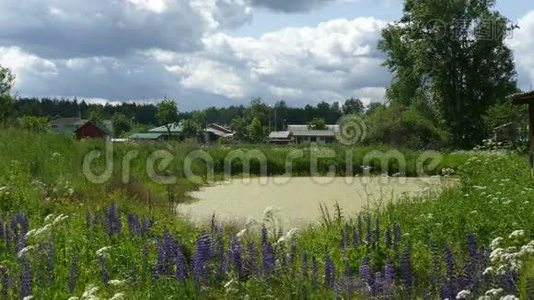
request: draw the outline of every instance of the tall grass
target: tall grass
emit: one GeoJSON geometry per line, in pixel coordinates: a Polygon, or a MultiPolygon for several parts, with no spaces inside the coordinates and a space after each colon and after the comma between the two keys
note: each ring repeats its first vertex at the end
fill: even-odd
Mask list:
{"type": "MultiPolygon", "coordinates": [[[[125,184],[120,181],[121,169],[115,170],[112,180],[104,184],[91,184],[80,172],[85,153],[104,146],[100,141],[74,141],[68,137],[30,134],[18,131],[0,132],[0,230],[0,294],[8,298],[21,298],[28,293],[39,299],[79,297],[93,284],[99,289],[94,294],[102,298],[149,299],[220,298],[303,298],[320,299],[336,297],[353,298],[436,298],[455,297],[463,290],[469,291],[472,297],[484,295],[488,290],[502,288],[501,295],[528,293],[532,288],[531,253],[513,256],[524,266],[514,270],[500,260],[490,260],[489,251],[519,249],[533,239],[534,230],[534,188],[526,159],[515,154],[502,152],[469,152],[445,154],[436,174],[443,168],[453,168],[462,182],[441,193],[403,200],[380,211],[367,211],[358,216],[343,215],[342,208],[325,214],[325,224],[300,229],[297,233],[267,226],[259,232],[218,223],[216,218],[209,229],[194,225],[169,210],[168,189],[151,181],[146,174],[144,159],[155,149],[169,149],[175,156],[172,166],[180,178],[173,188],[174,195],[183,194],[199,186],[188,181],[178,172],[188,152],[197,148],[193,145],[116,145],[115,159],[117,166],[130,149],[138,150],[140,159],[132,162],[132,182],[125,184]],[[500,244],[490,249],[490,242],[498,237],[504,237],[500,244]],[[502,273],[484,272],[487,267],[501,268],[502,273]]],[[[263,150],[272,169],[271,174],[284,174],[285,147],[247,146],[263,150]]],[[[204,149],[214,157],[217,173],[223,172],[224,156],[235,148],[222,146],[204,149]]],[[[353,148],[353,167],[360,167],[363,155],[376,147],[353,148]]],[[[416,175],[415,163],[419,152],[401,150],[407,156],[409,175],[416,175]]],[[[344,166],[346,148],[333,146],[337,156],[329,162],[344,166]]],[[[309,175],[309,166],[305,156],[296,166],[297,174],[309,175]]]]}

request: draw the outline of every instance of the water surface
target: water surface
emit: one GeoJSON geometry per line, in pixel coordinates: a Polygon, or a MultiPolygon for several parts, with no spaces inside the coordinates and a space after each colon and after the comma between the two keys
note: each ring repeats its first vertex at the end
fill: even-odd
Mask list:
{"type": "Polygon", "coordinates": [[[338,177],[330,178],[322,177],[318,178],[306,177],[289,178],[283,177],[270,177],[268,178],[253,178],[246,181],[239,179],[219,183],[203,188],[199,191],[191,193],[192,197],[198,200],[191,203],[178,205],[176,210],[198,222],[207,222],[215,212],[218,220],[240,223],[245,222],[250,218],[261,221],[266,208],[273,208],[277,211],[285,227],[298,227],[319,221],[321,217],[320,204],[326,205],[333,216],[334,206],[337,202],[345,215],[353,215],[368,207],[374,208],[383,207],[390,201],[394,201],[404,196],[410,197],[430,192],[439,192],[442,188],[445,180],[440,178],[362,177],[338,177]]]}

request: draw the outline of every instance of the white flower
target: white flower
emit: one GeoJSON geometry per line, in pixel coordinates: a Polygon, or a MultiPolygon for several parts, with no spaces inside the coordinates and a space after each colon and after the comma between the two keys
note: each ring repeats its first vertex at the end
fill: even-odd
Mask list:
{"type": "Polygon", "coordinates": [[[46,216],[44,220],[44,222],[48,223],[53,217],[54,219],[54,214],[50,214],[46,216]]]}
{"type": "Polygon", "coordinates": [[[247,231],[246,227],[245,229],[243,229],[239,232],[236,234],[237,239],[238,238],[242,238],[240,237],[244,236],[247,231]]]}
{"type": "Polygon", "coordinates": [[[95,252],[97,256],[104,256],[108,254],[107,252],[110,248],[111,250],[111,246],[105,246],[107,247],[103,247],[99,249],[95,252]]]}
{"type": "Polygon", "coordinates": [[[17,255],[19,259],[20,258],[23,257],[26,253],[35,248],[35,246],[31,245],[29,246],[27,246],[20,250],[17,255]]]}
{"type": "Polygon", "coordinates": [[[483,271],[483,275],[487,275],[493,273],[494,271],[493,267],[488,267],[483,271]]]}
{"type": "Polygon", "coordinates": [[[116,293],[113,297],[108,300],[123,300],[124,298],[124,293],[116,293]]]}
{"type": "Polygon", "coordinates": [[[29,300],[33,299],[34,296],[32,295],[28,295],[30,296],[26,296],[22,299],[25,300],[29,300]]]}
{"type": "Polygon", "coordinates": [[[82,295],[82,299],[97,299],[94,294],[98,291],[99,288],[95,285],[91,284],[89,284],[86,288],[83,294],[82,295]]]}
{"type": "Polygon", "coordinates": [[[225,289],[229,287],[234,283],[234,279],[231,279],[231,280],[227,282],[224,286],[225,289]]]}
{"type": "Polygon", "coordinates": [[[68,216],[63,214],[60,214],[59,216],[54,219],[53,223],[55,226],[55,224],[64,220],[68,218],[68,216]]]}
{"type": "Polygon", "coordinates": [[[79,298],[74,296],[71,297],[67,299],[69,300],[79,300],[79,298]]]}
{"type": "Polygon", "coordinates": [[[502,300],[519,300],[519,298],[513,295],[507,295],[500,298],[502,300]]]}
{"type": "Polygon", "coordinates": [[[490,245],[491,249],[493,250],[497,248],[498,246],[499,248],[500,243],[503,239],[502,237],[498,237],[493,240],[492,241],[490,245]]]}
{"type": "Polygon", "coordinates": [[[485,295],[488,296],[495,296],[495,297],[502,293],[503,291],[503,289],[501,288],[493,288],[495,289],[491,289],[485,292],[485,295]]]}
{"type": "Polygon", "coordinates": [[[108,284],[114,286],[120,286],[125,284],[126,282],[126,280],[123,280],[113,279],[108,281],[108,284]]]}
{"type": "Polygon", "coordinates": [[[525,234],[524,230],[516,230],[512,232],[509,236],[510,239],[519,238],[523,237],[525,234]]]}
{"type": "Polygon", "coordinates": [[[283,236],[278,240],[276,244],[282,243],[282,242],[291,240],[298,231],[300,229],[296,228],[293,228],[287,232],[285,236],[283,236]]]}
{"type": "Polygon", "coordinates": [[[467,299],[471,294],[471,292],[467,290],[463,290],[461,291],[457,294],[456,299],[467,299]]]}

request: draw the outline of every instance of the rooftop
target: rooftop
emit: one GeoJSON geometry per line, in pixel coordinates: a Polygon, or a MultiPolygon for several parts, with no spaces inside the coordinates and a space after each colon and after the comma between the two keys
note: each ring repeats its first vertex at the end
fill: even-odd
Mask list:
{"type": "Polygon", "coordinates": [[[291,134],[291,132],[287,131],[274,131],[269,134],[269,139],[286,139],[290,138],[291,134]]]}
{"type": "Polygon", "coordinates": [[[129,139],[140,140],[155,140],[159,139],[162,135],[161,133],[136,133],[129,136],[129,139]]]}
{"type": "Polygon", "coordinates": [[[534,91],[530,91],[528,92],[518,93],[510,95],[508,98],[509,99],[515,104],[527,104],[534,103],[534,91]]]}
{"type": "MultiPolygon", "coordinates": [[[[165,126],[162,126],[154,128],[148,131],[151,133],[168,133],[167,127],[165,126]]],[[[171,125],[170,128],[171,133],[180,133],[182,132],[182,128],[181,125],[177,124],[168,124],[171,125]]]]}

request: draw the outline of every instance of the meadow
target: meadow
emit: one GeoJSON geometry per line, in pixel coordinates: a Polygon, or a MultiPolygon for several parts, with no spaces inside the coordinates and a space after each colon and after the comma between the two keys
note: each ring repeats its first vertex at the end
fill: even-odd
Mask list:
{"type": "MultiPolygon", "coordinates": [[[[527,160],[523,155],[505,151],[476,151],[443,153],[439,164],[427,170],[427,175],[458,177],[461,183],[438,194],[403,199],[380,210],[371,209],[358,215],[346,215],[341,207],[333,211],[324,211],[320,225],[297,229],[281,228],[275,211],[266,211],[262,222],[241,227],[220,223],[215,215],[210,226],[195,225],[172,210],[174,202],[187,200],[187,192],[198,189],[204,182],[191,182],[182,175],[183,158],[198,147],[192,144],[174,144],[114,145],[114,168],[110,180],[101,184],[90,183],[82,173],[83,158],[91,150],[105,148],[102,141],[76,141],[68,137],[3,130],[0,134],[0,221],[0,295],[6,299],[30,297],[37,299],[242,299],[276,298],[285,299],[441,299],[513,299],[534,292],[534,278],[532,260],[534,253],[534,187],[527,160]],[[177,174],[177,182],[169,186],[152,181],[146,171],[146,158],[157,149],[171,152],[174,158],[169,168],[160,172],[177,174]],[[129,183],[121,182],[121,162],[131,149],[137,150],[140,158],[132,160],[129,183]]],[[[269,176],[285,173],[284,158],[290,148],[250,145],[241,147],[245,150],[260,149],[266,156],[269,176]]],[[[369,167],[377,174],[383,173],[378,162],[371,161],[369,166],[362,166],[363,155],[373,150],[388,151],[386,146],[348,148],[352,154],[351,165],[357,174],[369,167]]],[[[337,174],[344,175],[347,148],[332,146],[336,157],[319,160],[318,173],[325,173],[335,164],[337,174]]],[[[236,146],[218,146],[204,149],[213,157],[216,178],[222,176],[225,156],[236,146]]],[[[417,176],[416,160],[422,153],[401,148],[406,161],[406,176],[417,176]]],[[[304,156],[295,160],[293,172],[299,175],[310,175],[310,150],[303,149],[304,156]]],[[[398,172],[399,168],[393,163],[387,167],[391,176],[398,172]]],[[[206,167],[200,163],[191,166],[200,175],[206,167]]],[[[256,174],[261,170],[253,161],[249,173],[256,174]]]]}

